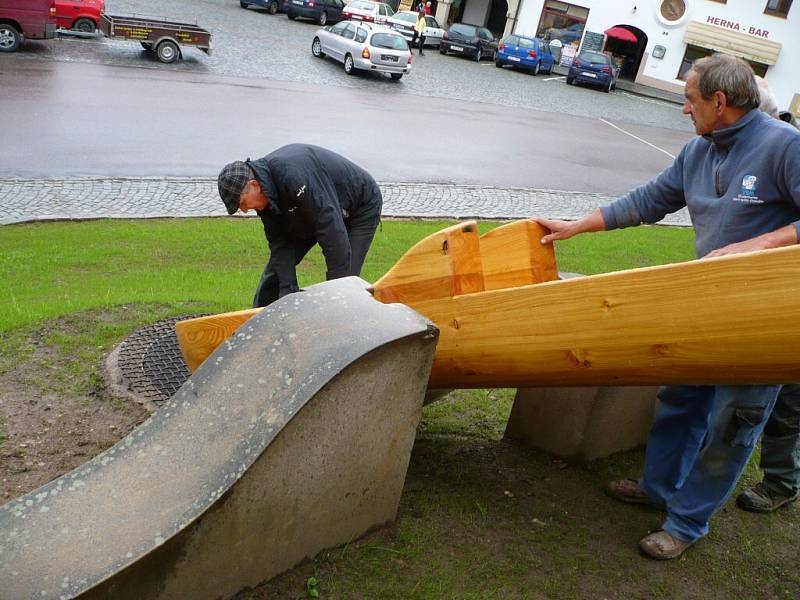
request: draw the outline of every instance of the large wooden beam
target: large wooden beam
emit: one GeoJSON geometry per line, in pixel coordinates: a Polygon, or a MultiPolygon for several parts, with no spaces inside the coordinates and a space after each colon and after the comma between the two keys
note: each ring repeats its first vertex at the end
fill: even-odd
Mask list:
{"type": "MultiPolygon", "coordinates": [[[[518,221],[479,237],[474,221],[456,225],[430,236],[413,247],[372,289],[375,297],[385,303],[404,302],[433,321],[441,331],[429,387],[434,388],[642,385],[669,383],[781,383],[800,380],[800,329],[792,324],[800,321],[800,246],[559,281],[552,247],[539,244],[543,230],[531,221],[518,221]]],[[[255,311],[242,311],[178,323],[178,339],[191,370],[255,311]]]]}

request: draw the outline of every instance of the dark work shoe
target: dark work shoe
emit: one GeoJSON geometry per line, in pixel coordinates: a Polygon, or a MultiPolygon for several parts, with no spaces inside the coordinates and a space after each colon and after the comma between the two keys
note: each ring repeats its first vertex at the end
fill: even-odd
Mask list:
{"type": "Polygon", "coordinates": [[[784,495],[773,492],[761,482],[739,494],[736,500],[736,505],[745,510],[753,512],[766,513],[773,511],[796,500],[800,495],[800,491],[790,495],[784,495]]]}
{"type": "Polygon", "coordinates": [[[614,480],[607,483],[604,491],[608,496],[627,503],[642,504],[661,509],[665,509],[665,505],[650,498],[635,479],[622,479],[620,480],[614,480]]]}

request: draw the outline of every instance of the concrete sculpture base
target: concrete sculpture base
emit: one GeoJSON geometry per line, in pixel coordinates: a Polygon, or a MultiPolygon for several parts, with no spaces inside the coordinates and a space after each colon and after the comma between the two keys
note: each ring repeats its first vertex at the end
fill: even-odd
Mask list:
{"type": "Polygon", "coordinates": [[[111,598],[115,599],[188,598],[193,600],[228,598],[283,571],[324,548],[343,544],[395,518],[439,332],[427,320],[405,306],[376,303],[360,279],[347,278],[321,284],[282,299],[247,323],[215,351],[159,412],[118,444],[76,470],[0,508],[0,598],[111,598]]]}
{"type": "Polygon", "coordinates": [[[507,438],[518,440],[530,447],[546,451],[573,462],[593,460],[636,447],[644,443],[654,415],[657,387],[566,387],[562,388],[524,388],[517,391],[505,434],[507,438]]]}

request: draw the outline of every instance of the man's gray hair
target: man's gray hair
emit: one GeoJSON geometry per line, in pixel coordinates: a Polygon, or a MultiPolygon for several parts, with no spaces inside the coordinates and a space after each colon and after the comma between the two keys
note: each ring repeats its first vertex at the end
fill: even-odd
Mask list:
{"type": "Polygon", "coordinates": [[[701,96],[706,100],[711,99],[716,91],[722,92],[726,97],[728,106],[746,110],[756,109],[760,103],[760,95],[753,71],[749,64],[740,58],[729,55],[719,53],[698,60],[692,65],[692,70],[697,73],[699,78],[698,85],[701,96]]]}

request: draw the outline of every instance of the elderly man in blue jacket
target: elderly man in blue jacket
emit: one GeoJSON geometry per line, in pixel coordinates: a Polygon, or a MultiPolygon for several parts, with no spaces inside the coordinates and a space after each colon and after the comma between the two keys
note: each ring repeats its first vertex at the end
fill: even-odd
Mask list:
{"type": "Polygon", "coordinates": [[[218,176],[218,191],[230,215],[255,209],[261,220],[270,250],[270,256],[253,301],[253,307],[265,306],[287,294],[299,291],[296,274],[296,266],[314,245],[319,243],[327,263],[327,280],[354,275],[359,275],[379,222],[382,208],[382,195],[376,182],[367,171],[343,157],[327,149],[307,144],[292,144],[280,148],[258,160],[236,161],[225,166],[218,176]]]}
{"type": "MultiPolygon", "coordinates": [[[[798,244],[800,237],[800,134],[790,126],[759,112],[759,91],[750,66],[739,58],[718,54],[696,61],[686,80],[684,112],[692,118],[698,136],[689,142],[671,165],[655,179],[575,222],[535,219],[552,232],[541,243],[566,239],[578,234],[658,222],[666,215],[687,206],[695,231],[697,257],[711,257],[798,244]]],[[[709,521],[731,495],[774,406],[781,386],[754,385],[750,386],[664,386],[658,391],[659,405],[648,437],[643,477],[609,482],[605,492],[622,501],[663,507],[667,514],[662,529],[643,538],[638,545],[647,556],[658,559],[672,559],[709,532],[709,521]]]]}

